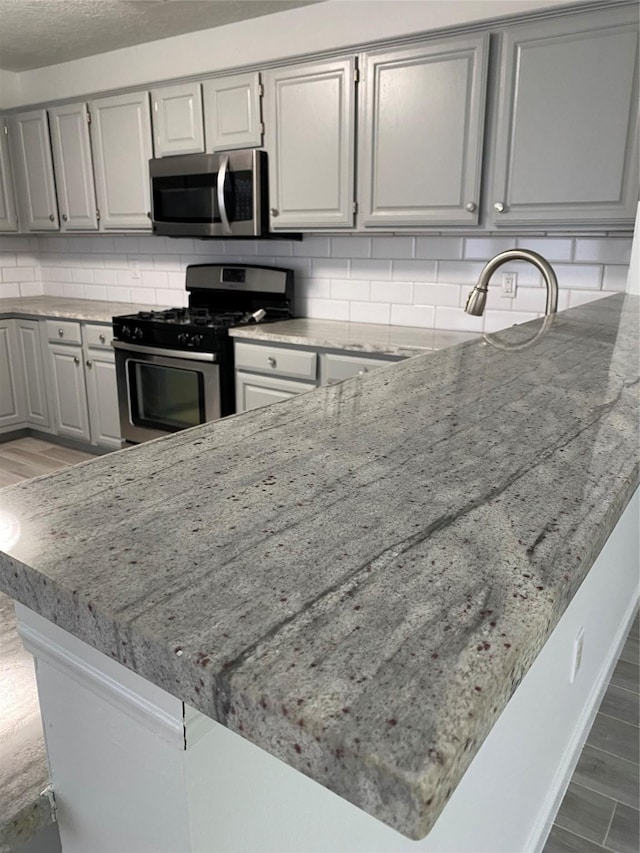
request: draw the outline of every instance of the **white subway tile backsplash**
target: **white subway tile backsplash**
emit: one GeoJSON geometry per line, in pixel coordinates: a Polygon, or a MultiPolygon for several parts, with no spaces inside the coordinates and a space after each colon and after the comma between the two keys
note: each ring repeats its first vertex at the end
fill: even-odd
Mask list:
{"type": "Polygon", "coordinates": [[[85,298],[85,287],[80,283],[62,283],[62,295],[68,298],[81,299],[85,298]]]}
{"type": "Polygon", "coordinates": [[[162,288],[158,288],[152,291],[149,291],[150,294],[155,294],[155,301],[157,305],[163,305],[169,307],[173,306],[182,307],[187,304],[186,291],[185,291],[184,296],[178,291],[162,288]]]}
{"type": "Polygon", "coordinates": [[[20,286],[18,282],[3,282],[0,286],[0,297],[7,298],[17,298],[21,296],[20,290],[20,286]]]}
{"type": "Polygon", "coordinates": [[[115,254],[112,256],[105,254],[104,257],[104,263],[105,269],[109,269],[120,270],[128,268],[128,261],[126,255],[115,254]]]}
{"type": "Polygon", "coordinates": [[[94,279],[93,274],[93,270],[82,267],[73,267],[71,270],[71,277],[72,281],[77,283],[88,284],[92,283],[94,279]]]}
{"type": "Polygon", "coordinates": [[[426,328],[433,328],[435,320],[435,308],[431,306],[415,306],[393,304],[391,307],[391,324],[405,326],[414,326],[426,328]]]}
{"type": "Polygon", "coordinates": [[[603,290],[623,292],[626,291],[629,272],[629,266],[611,265],[604,266],[603,285],[603,290]]]}
{"type": "Polygon", "coordinates": [[[484,317],[477,317],[466,314],[462,308],[444,307],[439,306],[435,308],[435,327],[438,329],[475,332],[482,333],[484,322],[484,317]]]}
{"type": "Polygon", "coordinates": [[[353,322],[373,323],[382,324],[389,324],[391,308],[390,304],[366,302],[354,302],[350,302],[350,310],[349,319],[353,322]]]}
{"type": "Polygon", "coordinates": [[[353,279],[380,280],[389,280],[391,276],[391,260],[371,260],[355,259],[351,261],[350,276],[353,279]]]}
{"type": "Polygon", "coordinates": [[[185,271],[179,271],[181,272],[174,271],[176,272],[167,272],[167,286],[172,289],[181,291],[185,289],[185,271]]]}
{"type": "Polygon", "coordinates": [[[606,237],[608,238],[592,239],[582,238],[576,239],[575,256],[575,262],[628,265],[630,261],[631,249],[631,238],[626,238],[606,237]]]}
{"type": "Polygon", "coordinates": [[[313,258],[311,261],[311,277],[318,278],[338,279],[341,278],[346,279],[349,275],[349,260],[326,258],[328,259],[321,258],[317,259],[313,258]]]}
{"type": "Polygon", "coordinates": [[[23,297],[42,295],[43,291],[43,285],[41,281],[37,280],[38,281],[22,281],[19,283],[20,291],[20,295],[23,297]]]}
{"type": "Polygon", "coordinates": [[[511,327],[511,326],[525,323],[535,319],[540,315],[534,312],[526,312],[486,310],[485,313],[484,331],[487,333],[494,332],[511,327]]]}
{"type": "Polygon", "coordinates": [[[371,258],[390,259],[396,258],[400,259],[413,257],[415,243],[415,239],[411,237],[373,237],[371,258]]]}
{"type": "Polygon", "coordinates": [[[421,281],[432,282],[436,280],[437,262],[424,260],[393,260],[391,276],[394,281],[410,281],[408,282],[421,281]]]}
{"type": "MultiPolygon", "coordinates": [[[[127,253],[138,254],[141,243],[139,237],[129,236],[124,237],[113,237],[114,251],[121,254],[129,254],[127,253]]],[[[141,238],[144,240],[151,239],[149,238],[141,238]]]]}
{"type": "Polygon", "coordinates": [[[463,258],[467,260],[480,260],[486,262],[499,253],[508,249],[515,247],[515,242],[513,238],[493,238],[471,237],[464,240],[463,258]]]}
{"type": "Polygon", "coordinates": [[[330,251],[332,257],[345,258],[371,258],[371,238],[367,237],[348,237],[330,237],[330,251]]]}
{"type": "Polygon", "coordinates": [[[327,257],[331,256],[330,238],[327,236],[313,235],[304,235],[302,241],[297,241],[293,243],[293,255],[312,258],[317,257],[327,257]]]}
{"type": "Polygon", "coordinates": [[[558,261],[571,261],[572,249],[572,240],[563,238],[518,238],[517,243],[517,248],[522,248],[529,249],[541,255],[549,262],[558,261]]]}
{"type": "Polygon", "coordinates": [[[453,260],[462,258],[463,244],[463,238],[453,237],[417,237],[415,243],[415,257],[418,258],[440,260],[453,260]]]}
{"type": "Polygon", "coordinates": [[[363,301],[369,301],[369,297],[370,285],[368,281],[359,281],[331,279],[330,297],[333,299],[341,299],[363,301]]]}
{"type": "Polygon", "coordinates": [[[0,267],[9,266],[17,266],[17,259],[18,255],[14,252],[15,253],[1,251],[1,246],[0,249],[0,267]]]}
{"type": "MultiPolygon", "coordinates": [[[[522,288],[518,287],[515,298],[502,297],[495,293],[493,294],[492,307],[501,311],[508,310],[541,313],[545,311],[546,297],[546,288],[522,288]]],[[[560,294],[565,295],[565,291],[559,292],[559,304],[560,302],[560,294]]]]}
{"type": "Polygon", "coordinates": [[[349,320],[349,302],[345,301],[328,299],[314,299],[301,300],[302,316],[306,316],[317,319],[349,320]]]}
{"type": "Polygon", "coordinates": [[[32,281],[36,279],[36,267],[26,267],[16,266],[14,267],[3,267],[2,271],[3,281],[21,282],[32,281]]]}
{"type": "Polygon", "coordinates": [[[113,285],[117,283],[117,271],[113,269],[100,269],[94,271],[94,280],[97,285],[113,285]]]}
{"type": "Polygon", "coordinates": [[[114,238],[106,235],[101,235],[89,239],[92,253],[114,253],[115,251],[114,238]]]}
{"type": "Polygon", "coordinates": [[[569,307],[574,307],[614,294],[611,292],[587,290],[583,291],[576,289],[572,289],[569,294],[569,307]]]}
{"type": "MultiPolygon", "coordinates": [[[[140,270],[140,286],[144,288],[164,289],[168,289],[169,286],[167,273],[163,271],[158,271],[140,270]]],[[[134,279],[130,286],[137,286],[134,279]]]]}
{"type": "Polygon", "coordinates": [[[141,279],[133,279],[132,270],[128,268],[120,270],[116,270],[116,284],[121,287],[138,286],[145,286],[141,279]]]}
{"type": "Polygon", "coordinates": [[[414,286],[414,303],[422,305],[446,306],[456,307],[460,305],[462,287],[459,285],[454,285],[427,283],[428,284],[416,283],[414,286]]]}
{"type": "Polygon", "coordinates": [[[126,302],[131,301],[131,293],[129,287],[107,286],[107,298],[112,301],[126,302]]]}
{"type": "Polygon", "coordinates": [[[441,261],[438,263],[437,280],[440,283],[449,283],[467,285],[473,285],[476,283],[484,264],[470,261],[441,261]]]}
{"type": "Polygon", "coordinates": [[[104,285],[94,285],[84,287],[85,298],[90,299],[108,301],[107,291],[107,287],[104,285]]]}
{"type": "Polygon", "coordinates": [[[142,236],[137,238],[137,249],[128,250],[128,251],[143,254],[151,254],[155,255],[173,251],[166,245],[170,242],[170,238],[154,235],[142,236]]]}
{"type": "Polygon", "coordinates": [[[331,299],[331,282],[329,279],[313,278],[300,278],[295,280],[295,289],[294,294],[302,299],[308,299],[312,298],[327,299],[331,299]]]}
{"type": "Polygon", "coordinates": [[[554,264],[554,270],[558,280],[558,284],[560,288],[581,289],[600,289],[602,281],[602,267],[594,265],[592,266],[573,264],[554,264]]]}
{"type": "Polygon", "coordinates": [[[413,290],[414,286],[412,282],[394,280],[389,282],[382,282],[372,281],[370,288],[370,301],[375,302],[395,303],[404,304],[413,304],[413,290]]]}

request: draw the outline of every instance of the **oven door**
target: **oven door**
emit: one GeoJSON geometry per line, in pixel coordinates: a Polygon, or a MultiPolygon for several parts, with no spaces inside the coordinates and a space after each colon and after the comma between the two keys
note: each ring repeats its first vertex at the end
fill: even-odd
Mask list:
{"type": "Polygon", "coordinates": [[[119,413],[122,438],[128,443],[139,443],[220,418],[220,377],[216,354],[176,351],[114,341],[119,413]]]}

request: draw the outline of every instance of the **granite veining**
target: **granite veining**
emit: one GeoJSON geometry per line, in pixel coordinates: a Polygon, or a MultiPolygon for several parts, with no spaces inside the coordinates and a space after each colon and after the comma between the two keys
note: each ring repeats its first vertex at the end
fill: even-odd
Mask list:
{"type": "Polygon", "coordinates": [[[63,318],[81,321],[104,323],[111,323],[113,316],[133,313],[143,310],[161,310],[162,306],[133,303],[71,298],[42,295],[27,297],[0,298],[0,314],[7,316],[17,316],[43,318],[63,318]]]}
{"type": "Polygon", "coordinates": [[[280,322],[240,327],[230,330],[231,336],[248,340],[347,350],[371,354],[383,354],[403,356],[411,356],[426,351],[440,349],[477,338],[475,333],[375,324],[355,323],[344,321],[319,320],[308,318],[297,318],[280,322]]]}
{"type": "MultiPolygon", "coordinates": [[[[479,339],[414,358],[280,403],[133,447],[2,491],[4,525],[14,540],[0,557],[0,587],[9,595],[413,839],[426,835],[482,742],[573,597],[638,484],[638,297],[618,295],[561,313],[528,348],[507,351],[479,339]]],[[[500,333],[502,344],[530,338],[541,320],[500,333]]]]}

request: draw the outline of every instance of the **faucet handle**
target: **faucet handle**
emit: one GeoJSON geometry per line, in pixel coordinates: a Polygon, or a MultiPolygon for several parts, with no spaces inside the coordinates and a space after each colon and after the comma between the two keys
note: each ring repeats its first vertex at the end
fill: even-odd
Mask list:
{"type": "Polygon", "coordinates": [[[499,213],[503,213],[505,210],[505,204],[501,202],[498,202],[494,204],[494,210],[498,212],[499,213]]]}

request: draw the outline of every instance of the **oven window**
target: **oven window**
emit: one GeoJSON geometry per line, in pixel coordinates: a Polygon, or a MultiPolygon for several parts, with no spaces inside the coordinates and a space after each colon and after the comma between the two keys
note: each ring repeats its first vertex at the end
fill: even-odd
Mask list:
{"type": "MultiPolygon", "coordinates": [[[[221,223],[217,199],[217,173],[206,173],[197,175],[162,177],[154,177],[153,185],[154,218],[157,222],[180,223],[221,223]]],[[[252,171],[247,170],[227,173],[225,184],[225,205],[230,222],[250,221],[253,217],[253,188],[252,171]]]]}
{"type": "Polygon", "coordinates": [[[166,431],[174,431],[205,423],[205,408],[203,375],[200,371],[175,368],[151,363],[129,360],[128,365],[132,422],[137,426],[154,428],[166,431]]]}

